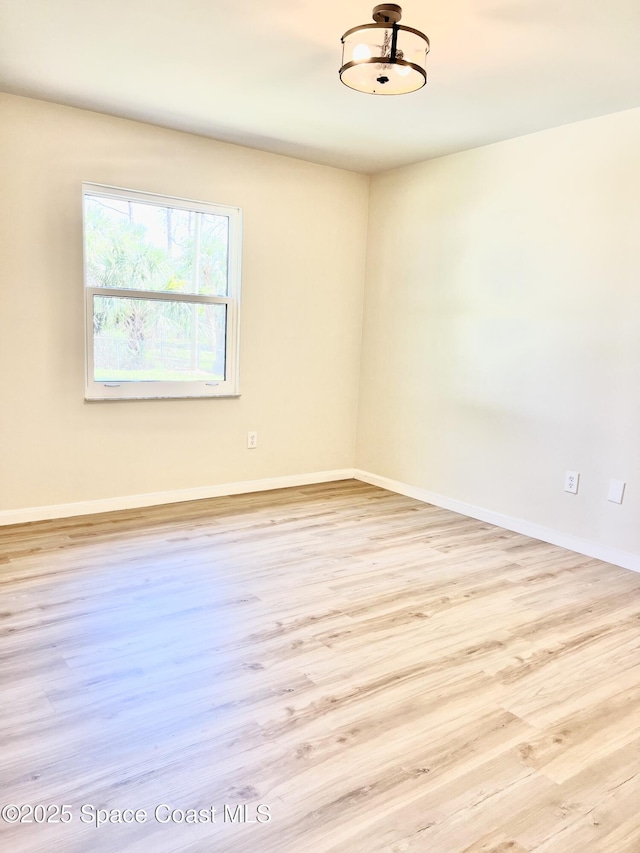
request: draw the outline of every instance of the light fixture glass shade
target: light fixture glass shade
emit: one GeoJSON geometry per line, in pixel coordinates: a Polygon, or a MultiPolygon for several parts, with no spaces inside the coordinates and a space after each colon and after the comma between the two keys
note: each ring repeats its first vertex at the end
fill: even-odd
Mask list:
{"type": "Polygon", "coordinates": [[[345,85],[360,92],[375,94],[401,94],[416,91],[426,84],[426,57],[429,50],[429,40],[423,33],[397,23],[385,22],[368,24],[348,30],[342,38],[343,47],[342,66],[340,70],[340,78],[345,85]]]}

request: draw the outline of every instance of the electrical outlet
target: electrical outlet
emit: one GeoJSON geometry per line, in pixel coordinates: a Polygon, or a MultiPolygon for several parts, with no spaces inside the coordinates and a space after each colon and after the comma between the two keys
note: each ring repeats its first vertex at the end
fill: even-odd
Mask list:
{"type": "Polygon", "coordinates": [[[257,448],[258,444],[258,435],[256,431],[249,431],[247,438],[247,449],[253,449],[257,448]]]}
{"type": "Polygon", "coordinates": [[[608,501],[619,504],[622,504],[626,482],[612,479],[610,481],[608,497],[608,501]]]}
{"type": "Polygon", "coordinates": [[[579,480],[580,475],[579,472],[571,471],[566,471],[565,477],[564,490],[569,493],[573,494],[577,494],[578,490],[579,480]]]}

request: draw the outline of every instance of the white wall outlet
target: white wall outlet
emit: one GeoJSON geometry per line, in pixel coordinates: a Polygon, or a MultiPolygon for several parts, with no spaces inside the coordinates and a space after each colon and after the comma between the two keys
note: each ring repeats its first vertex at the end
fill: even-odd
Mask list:
{"type": "Polygon", "coordinates": [[[253,449],[257,448],[258,444],[258,435],[256,431],[249,431],[247,437],[247,449],[253,449]]]}
{"type": "Polygon", "coordinates": [[[573,494],[577,494],[578,490],[579,480],[580,475],[579,472],[571,471],[566,471],[565,477],[564,490],[569,493],[573,494]]]}
{"type": "Polygon", "coordinates": [[[608,497],[608,501],[620,504],[622,503],[626,482],[612,479],[610,481],[608,497]]]}

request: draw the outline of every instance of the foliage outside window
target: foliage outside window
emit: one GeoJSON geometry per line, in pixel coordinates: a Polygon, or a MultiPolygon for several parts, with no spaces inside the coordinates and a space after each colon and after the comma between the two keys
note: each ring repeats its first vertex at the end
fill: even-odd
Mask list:
{"type": "Polygon", "coordinates": [[[240,209],[184,200],[84,183],[84,247],[87,355],[86,399],[104,399],[230,396],[238,394],[238,345],[240,262],[240,209]]]}

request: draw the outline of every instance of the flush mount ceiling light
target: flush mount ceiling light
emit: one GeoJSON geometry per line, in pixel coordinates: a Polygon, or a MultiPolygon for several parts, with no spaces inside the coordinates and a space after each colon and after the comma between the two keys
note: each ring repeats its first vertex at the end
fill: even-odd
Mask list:
{"type": "Polygon", "coordinates": [[[349,29],[342,37],[343,51],[340,78],[345,85],[360,92],[389,95],[413,92],[423,87],[426,82],[426,56],[430,48],[429,39],[421,31],[399,24],[402,14],[401,6],[394,4],[379,4],[373,10],[373,22],[349,29]]]}

